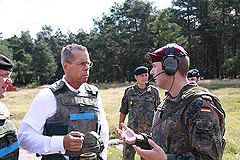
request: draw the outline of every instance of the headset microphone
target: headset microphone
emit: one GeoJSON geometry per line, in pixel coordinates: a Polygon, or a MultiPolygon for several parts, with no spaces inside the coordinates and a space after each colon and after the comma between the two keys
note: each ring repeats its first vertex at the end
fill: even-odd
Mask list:
{"type": "Polygon", "coordinates": [[[163,73],[165,72],[163,71],[154,76],[147,82],[144,84],[148,87],[151,80],[163,73]]]}

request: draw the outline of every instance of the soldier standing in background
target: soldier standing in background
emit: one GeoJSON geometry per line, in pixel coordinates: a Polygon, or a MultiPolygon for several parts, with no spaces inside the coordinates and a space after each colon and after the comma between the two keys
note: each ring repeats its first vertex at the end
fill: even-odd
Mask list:
{"type": "MultiPolygon", "coordinates": [[[[159,92],[157,88],[151,85],[147,87],[145,84],[148,80],[148,68],[143,66],[139,66],[141,67],[136,68],[134,72],[134,78],[135,78],[137,82],[133,85],[127,88],[122,99],[122,104],[120,109],[120,113],[119,126],[120,130],[122,128],[120,124],[124,123],[126,115],[129,114],[128,121],[128,127],[129,127],[134,130],[135,133],[150,132],[151,130],[152,122],[154,114],[154,110],[155,111],[160,102],[160,96],[159,92]]],[[[123,159],[126,160],[134,160],[135,151],[132,146],[132,145],[124,143],[123,154],[123,159]]]]}
{"type": "Polygon", "coordinates": [[[187,76],[189,82],[196,82],[198,85],[199,80],[200,82],[200,77],[199,70],[195,69],[192,69],[188,71],[187,76]]]}
{"type": "MultiPolygon", "coordinates": [[[[0,103],[0,159],[9,160],[18,160],[19,152],[19,141],[18,143],[16,132],[17,130],[13,123],[9,120],[10,114],[5,104],[1,102],[0,103]]],[[[1,99],[5,97],[5,93],[7,88],[12,82],[11,78],[10,77],[11,73],[11,69],[14,65],[13,62],[6,57],[0,54],[0,97],[1,99]]]]}
{"type": "Polygon", "coordinates": [[[153,52],[146,55],[153,68],[149,73],[154,76],[154,78],[158,87],[168,90],[168,93],[166,97],[158,107],[153,122],[152,132],[148,134],[135,134],[132,130],[122,123],[121,126],[126,130],[121,130],[117,127],[115,127],[117,131],[119,139],[123,140],[129,144],[134,144],[133,147],[140,156],[147,160],[194,160],[209,159],[218,160],[222,158],[225,145],[225,141],[223,138],[225,131],[225,113],[218,98],[205,88],[200,87],[195,83],[189,83],[187,79],[187,72],[190,65],[190,61],[184,48],[174,43],[163,47],[153,52]],[[138,148],[139,145],[142,149],[138,148]]]}

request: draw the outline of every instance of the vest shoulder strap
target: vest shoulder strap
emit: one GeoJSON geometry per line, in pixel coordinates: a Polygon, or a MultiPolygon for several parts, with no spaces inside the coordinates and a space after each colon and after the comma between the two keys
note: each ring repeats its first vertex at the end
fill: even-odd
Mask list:
{"type": "Polygon", "coordinates": [[[60,89],[62,89],[63,88],[65,84],[64,81],[60,80],[57,81],[51,85],[47,87],[51,89],[53,93],[54,93],[60,89]]]}
{"type": "Polygon", "coordinates": [[[97,96],[99,91],[97,87],[93,85],[88,85],[90,84],[85,83],[85,87],[86,91],[90,92],[91,94],[97,96]]]}

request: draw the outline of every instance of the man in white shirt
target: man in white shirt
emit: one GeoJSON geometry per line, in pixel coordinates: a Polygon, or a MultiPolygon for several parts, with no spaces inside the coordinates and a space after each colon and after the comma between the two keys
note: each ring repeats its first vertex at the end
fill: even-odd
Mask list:
{"type": "Polygon", "coordinates": [[[96,87],[86,83],[89,76],[89,70],[92,65],[88,53],[87,48],[81,45],[71,44],[63,48],[61,54],[61,61],[65,74],[62,79],[56,82],[49,87],[45,88],[39,92],[33,101],[29,110],[23,119],[18,130],[18,136],[21,147],[31,152],[34,152],[42,155],[42,159],[46,160],[55,158],[58,159],[77,160],[81,158],[79,156],[89,152],[97,152],[98,159],[107,159],[107,142],[109,138],[109,127],[105,115],[102,103],[102,100],[96,87]],[[99,151],[93,151],[87,147],[89,144],[90,131],[95,131],[100,135],[105,147],[101,154],[99,151]]]}

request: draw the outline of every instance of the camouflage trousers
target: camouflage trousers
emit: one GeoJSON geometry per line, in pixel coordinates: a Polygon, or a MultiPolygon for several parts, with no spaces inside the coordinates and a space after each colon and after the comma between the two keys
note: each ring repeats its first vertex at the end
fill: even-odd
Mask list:
{"type": "MultiPolygon", "coordinates": [[[[134,160],[135,154],[136,153],[134,149],[131,144],[128,144],[124,143],[123,146],[123,160],[134,160]]],[[[141,160],[145,160],[142,158],[141,156],[141,160]]]]}

